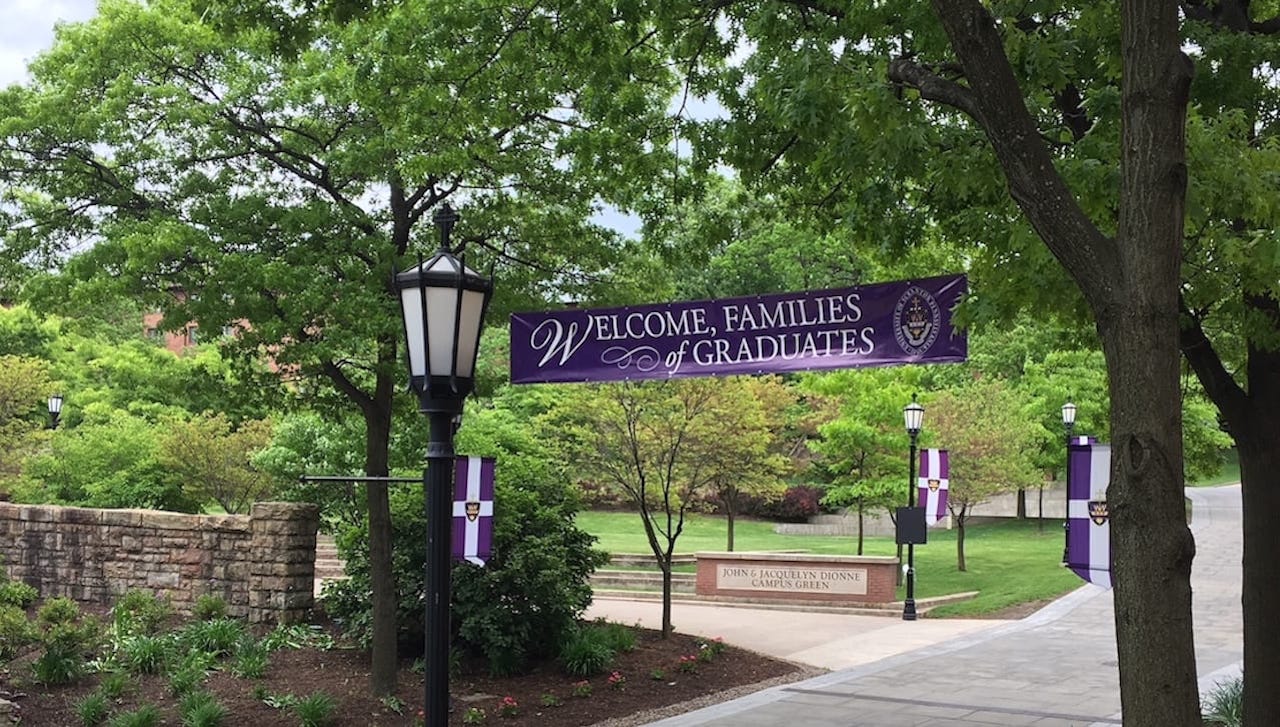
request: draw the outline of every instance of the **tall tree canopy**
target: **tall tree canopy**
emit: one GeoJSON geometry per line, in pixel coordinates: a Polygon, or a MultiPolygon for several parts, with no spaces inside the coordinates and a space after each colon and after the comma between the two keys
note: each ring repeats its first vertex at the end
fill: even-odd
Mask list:
{"type": "Polygon", "coordinates": [[[1240,444],[1246,515],[1246,716],[1257,724],[1280,712],[1280,649],[1265,627],[1280,595],[1280,575],[1267,565],[1280,555],[1280,537],[1268,533],[1263,522],[1280,499],[1276,448],[1262,444],[1280,437],[1280,259],[1276,225],[1277,40],[1280,24],[1275,3],[1132,0],[1072,3],[935,0],[929,4],[786,0],[705,4],[668,0],[656,3],[664,27],[684,52],[681,65],[692,93],[717,97],[729,113],[686,132],[708,149],[699,159],[733,164],[746,181],[868,244],[903,248],[938,235],[967,247],[974,291],[967,310],[974,320],[1006,320],[1019,307],[1083,318],[1086,308],[1097,325],[1108,368],[1115,459],[1112,490],[1117,581],[1116,614],[1123,705],[1127,724],[1196,724],[1199,720],[1188,580],[1194,546],[1183,520],[1178,356],[1183,351],[1240,444]]]}
{"type": "MultiPolygon", "coordinates": [[[[221,0],[104,0],[96,19],[60,27],[54,47],[32,63],[32,83],[0,92],[0,156],[6,256],[41,267],[91,243],[63,267],[90,288],[122,288],[165,309],[170,326],[193,320],[205,331],[246,321],[238,347],[249,358],[266,354],[307,382],[300,390],[334,406],[357,408],[366,422],[365,473],[386,476],[401,323],[391,284],[393,271],[436,245],[431,215],[446,199],[463,212],[456,240],[474,268],[495,268],[503,297],[496,310],[599,285],[608,264],[624,252],[616,235],[588,222],[602,201],[640,206],[643,186],[654,174],[647,159],[665,149],[668,68],[648,44],[633,7],[589,2],[492,3],[462,0],[391,3],[286,3],[221,0]]],[[[395,675],[385,486],[368,487],[375,589],[374,689],[387,692],[395,675]]]]}

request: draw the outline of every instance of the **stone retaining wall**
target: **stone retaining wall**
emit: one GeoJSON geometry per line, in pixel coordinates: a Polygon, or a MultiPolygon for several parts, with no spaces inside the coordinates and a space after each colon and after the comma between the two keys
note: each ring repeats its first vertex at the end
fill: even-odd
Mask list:
{"type": "Polygon", "coordinates": [[[255,622],[292,623],[303,621],[314,604],[313,589],[318,506],[302,503],[254,503],[249,515],[195,515],[143,510],[111,510],[0,503],[0,557],[10,578],[36,587],[43,598],[63,596],[82,602],[109,606],[126,590],[143,590],[169,599],[178,612],[189,613],[199,595],[217,595],[226,602],[229,614],[255,622]]]}

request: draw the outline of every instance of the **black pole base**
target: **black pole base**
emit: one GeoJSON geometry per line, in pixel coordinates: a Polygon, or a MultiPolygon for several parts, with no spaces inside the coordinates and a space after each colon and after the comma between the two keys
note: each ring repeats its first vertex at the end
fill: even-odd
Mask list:
{"type": "MultiPolygon", "coordinates": [[[[1063,551],[1061,565],[1065,567],[1069,562],[1069,546],[1064,543],[1064,549],[1063,551]]],[[[1069,541],[1069,536],[1070,526],[1069,521],[1064,521],[1063,525],[1064,533],[1064,541],[1069,541]]]]}
{"type": "Polygon", "coordinates": [[[904,604],[904,608],[902,618],[905,621],[915,621],[918,617],[914,600],[907,600],[904,604]]]}

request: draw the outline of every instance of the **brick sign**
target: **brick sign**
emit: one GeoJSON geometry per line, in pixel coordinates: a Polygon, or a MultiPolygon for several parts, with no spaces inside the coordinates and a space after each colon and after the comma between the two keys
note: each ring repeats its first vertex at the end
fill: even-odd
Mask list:
{"type": "Polygon", "coordinates": [[[829,568],[722,564],[717,568],[717,589],[724,590],[764,591],[824,594],[863,595],[867,594],[867,572],[865,568],[829,568]]]}

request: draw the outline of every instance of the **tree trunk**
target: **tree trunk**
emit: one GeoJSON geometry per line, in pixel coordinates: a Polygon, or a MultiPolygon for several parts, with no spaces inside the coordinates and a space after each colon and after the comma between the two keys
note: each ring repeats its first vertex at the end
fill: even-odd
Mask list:
{"type": "MultiPolygon", "coordinates": [[[[1107,494],[1112,513],[1113,582],[1122,707],[1126,726],[1201,725],[1191,625],[1189,572],[1194,548],[1183,514],[1182,453],[1178,380],[1178,297],[1186,181],[1184,125],[1192,65],[1181,49],[1178,5],[1164,0],[1121,0],[1122,99],[1121,191],[1116,239],[1103,236],[1057,172],[1004,52],[1004,42],[989,11],[978,0],[932,0],[966,76],[966,87],[929,76],[921,94],[965,110],[981,124],[1004,170],[1012,196],[1040,237],[1076,282],[1095,315],[1106,356],[1111,396],[1112,480],[1107,494]]],[[[921,79],[920,67],[902,58],[890,70],[904,80],[921,79]]]]}
{"type": "Polygon", "coordinates": [[[1016,493],[1016,518],[1020,520],[1025,520],[1027,517],[1026,504],[1026,490],[1022,488],[1019,488],[1016,493]]]}
{"type": "Polygon", "coordinates": [[[966,572],[966,565],[964,548],[965,534],[966,508],[962,508],[960,513],[955,518],[957,534],[956,540],[957,548],[957,569],[961,572],[966,572]]]}
{"type": "MultiPolygon", "coordinates": [[[[1247,387],[1241,388],[1232,372],[1227,369],[1197,320],[1189,315],[1183,318],[1182,350],[1204,388],[1220,412],[1237,445],[1241,472],[1243,517],[1243,590],[1244,684],[1243,724],[1249,727],[1270,725],[1280,710],[1280,642],[1272,622],[1280,603],[1280,574],[1274,566],[1280,556],[1280,530],[1271,523],[1280,509],[1280,455],[1275,448],[1280,439],[1280,351],[1249,344],[1244,370],[1247,387]]],[[[1244,302],[1258,318],[1271,321],[1271,330],[1280,330],[1280,303],[1265,294],[1246,294],[1244,302]]]]}
{"type": "Polygon", "coordinates": [[[662,638],[667,639],[673,632],[672,615],[672,570],[671,557],[669,553],[659,560],[662,573],[662,623],[661,630],[662,638]]]}
{"type": "Polygon", "coordinates": [[[1037,530],[1038,534],[1043,534],[1043,507],[1044,487],[1042,484],[1038,489],[1038,503],[1037,530]]]}
{"type": "Polygon", "coordinates": [[[1186,182],[1185,149],[1185,113],[1192,68],[1181,48],[1178,7],[1163,0],[1127,0],[1122,3],[1121,41],[1123,54],[1121,200],[1117,242],[1123,286],[1110,294],[1108,304],[1093,306],[1108,366],[1113,445],[1108,499],[1111,523],[1115,615],[1122,707],[1126,726],[1200,725],[1202,721],[1197,684],[1189,576],[1195,548],[1185,521],[1178,338],[1179,286],[1186,182]]]}
{"type": "MultiPolygon", "coordinates": [[[[397,667],[396,588],[391,553],[391,519],[387,483],[368,482],[366,491],[369,520],[369,554],[372,612],[372,630],[370,687],[376,697],[395,692],[397,667]]],[[[389,476],[389,441],[391,421],[390,375],[383,374],[378,377],[377,390],[372,405],[365,410],[366,436],[365,474],[372,477],[389,476]]]]}
{"type": "Polygon", "coordinates": [[[1247,727],[1270,725],[1280,713],[1280,689],[1275,688],[1280,682],[1280,652],[1275,647],[1274,615],[1280,607],[1280,570],[1275,566],[1280,560],[1280,529],[1274,523],[1280,510],[1280,453],[1275,446],[1280,440],[1280,422],[1273,407],[1267,416],[1256,416],[1248,428],[1234,427],[1241,469],[1243,508],[1243,630],[1245,687],[1243,724],[1247,727]]]}
{"type": "Polygon", "coordinates": [[[860,505],[857,510],[857,528],[858,532],[857,543],[857,555],[861,557],[864,553],[864,510],[860,505]]]}
{"type": "Polygon", "coordinates": [[[736,513],[734,504],[736,498],[727,496],[724,500],[726,508],[727,526],[727,552],[734,552],[734,535],[735,517],[736,513]]]}

